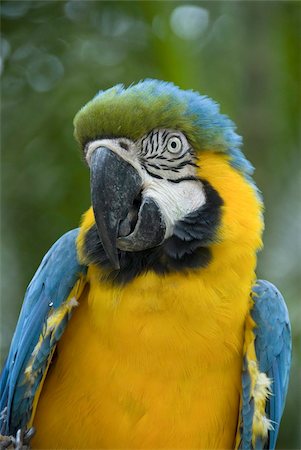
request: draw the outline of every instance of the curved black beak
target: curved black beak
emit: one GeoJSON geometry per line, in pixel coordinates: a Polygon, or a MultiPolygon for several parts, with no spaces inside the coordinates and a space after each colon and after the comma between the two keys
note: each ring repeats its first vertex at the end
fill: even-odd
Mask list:
{"type": "Polygon", "coordinates": [[[120,268],[117,247],[117,240],[120,222],[125,219],[135,199],[141,191],[142,183],[142,179],[135,168],[111,150],[105,147],[100,147],[92,153],[90,167],[91,173],[90,177],[91,185],[91,196],[95,219],[99,237],[102,243],[104,250],[112,265],[116,270],[120,268]]]}

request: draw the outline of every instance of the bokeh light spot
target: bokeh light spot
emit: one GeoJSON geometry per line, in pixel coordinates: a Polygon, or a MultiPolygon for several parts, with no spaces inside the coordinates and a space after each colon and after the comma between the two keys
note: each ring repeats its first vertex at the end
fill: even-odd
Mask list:
{"type": "Polygon", "coordinates": [[[208,26],[209,22],[209,14],[208,10],[202,7],[193,5],[183,5],[175,8],[172,13],[170,19],[170,24],[173,31],[177,36],[183,39],[188,40],[193,40],[197,39],[204,33],[208,26]]]}
{"type": "Polygon", "coordinates": [[[11,49],[9,42],[5,39],[6,38],[1,37],[0,42],[0,75],[1,75],[4,69],[4,63],[5,59],[9,56],[11,49]]]}
{"type": "Polygon", "coordinates": [[[11,49],[11,47],[9,41],[2,37],[1,36],[0,43],[0,52],[1,58],[5,59],[9,56],[11,49]]]}
{"type": "Polygon", "coordinates": [[[29,9],[31,5],[29,1],[7,1],[2,3],[1,8],[1,16],[6,18],[13,19],[17,19],[25,15],[29,9]]]}
{"type": "Polygon", "coordinates": [[[35,91],[40,92],[45,92],[51,90],[56,84],[64,74],[64,68],[60,60],[55,56],[47,54],[49,55],[42,55],[38,57],[33,61],[29,64],[26,73],[26,77],[29,84],[35,91]]]}
{"type": "Polygon", "coordinates": [[[31,44],[24,44],[18,48],[13,52],[12,57],[11,56],[12,61],[20,61],[28,58],[32,56],[33,54],[37,49],[31,44]]]}
{"type": "Polygon", "coordinates": [[[74,22],[81,22],[85,17],[86,19],[87,7],[88,7],[87,2],[82,1],[78,0],[71,0],[66,3],[65,2],[64,9],[65,13],[69,20],[73,21],[74,22]]]}

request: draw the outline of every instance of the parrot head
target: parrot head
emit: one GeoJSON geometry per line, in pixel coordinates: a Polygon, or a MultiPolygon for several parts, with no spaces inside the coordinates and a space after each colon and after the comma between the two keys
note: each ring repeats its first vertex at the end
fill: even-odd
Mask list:
{"type": "Polygon", "coordinates": [[[212,258],[212,246],[224,240],[223,231],[228,227],[223,218],[229,195],[236,189],[238,197],[248,202],[248,194],[255,206],[254,215],[259,217],[260,201],[251,178],[253,168],[240,150],[241,138],[235,132],[235,125],[225,116],[220,114],[218,105],[208,98],[192,91],[183,91],[171,83],[154,80],[144,80],[126,89],[121,84],[99,93],[79,111],[74,120],[76,138],[83,150],[85,159],[90,169],[90,177],[92,209],[86,214],[79,237],[82,260],[88,264],[97,264],[104,272],[112,274],[115,281],[125,283],[141,273],[151,270],[159,273],[192,270],[207,266],[212,258]]]}

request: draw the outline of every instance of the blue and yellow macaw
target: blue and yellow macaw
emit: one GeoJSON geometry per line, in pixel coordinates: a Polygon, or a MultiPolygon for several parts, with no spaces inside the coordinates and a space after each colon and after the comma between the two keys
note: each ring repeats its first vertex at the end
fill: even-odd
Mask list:
{"type": "Polygon", "coordinates": [[[291,357],[291,339],[288,313],[282,296],[271,283],[255,279],[256,253],[260,249],[263,226],[261,197],[252,180],[252,167],[240,150],[241,138],[236,134],[234,125],[209,98],[192,91],[184,91],[170,83],[146,79],[126,89],[121,85],[99,92],[75,117],[75,135],[83,150],[91,175],[91,208],[84,214],[80,227],[62,236],[47,253],[26,292],[24,302],[1,379],[1,425],[2,441],[9,435],[15,447],[26,443],[32,434],[31,427],[37,429],[31,443],[34,449],[154,449],[158,448],[233,449],[274,449],[286,397],[291,357]]]}

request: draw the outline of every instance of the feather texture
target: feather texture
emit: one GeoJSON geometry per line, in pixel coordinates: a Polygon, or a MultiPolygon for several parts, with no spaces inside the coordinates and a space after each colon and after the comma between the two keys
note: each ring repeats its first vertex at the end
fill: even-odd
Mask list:
{"type": "Polygon", "coordinates": [[[275,286],[267,281],[259,280],[253,288],[254,307],[252,311],[252,316],[256,325],[254,330],[255,338],[255,348],[260,372],[264,372],[271,381],[271,394],[267,402],[266,408],[266,412],[272,426],[268,435],[268,441],[265,448],[271,449],[275,448],[278,433],[281,419],[283,412],[288,387],[289,375],[291,363],[291,349],[292,345],[290,323],[287,308],[284,300],[281,294],[275,286]]]}
{"type": "Polygon", "coordinates": [[[254,303],[249,324],[252,328],[253,340],[249,346],[254,345],[255,354],[248,350],[244,360],[242,379],[241,423],[239,429],[239,449],[265,449],[274,450],[276,442],[286,397],[291,361],[291,334],[288,313],[283,297],[275,287],[267,281],[258,280],[253,288],[252,295],[254,303]]]}
{"type": "Polygon", "coordinates": [[[64,305],[79,278],[85,273],[86,268],[79,264],[77,259],[75,241],[79,230],[72,230],[60,238],[52,247],[43,259],[26,292],[23,305],[13,339],[10,350],[1,378],[1,395],[0,410],[1,434],[15,434],[18,428],[26,426],[30,418],[34,397],[48,365],[51,354],[64,329],[69,318],[72,307],[72,301],[64,305]],[[57,320],[55,324],[54,316],[57,320]]]}

